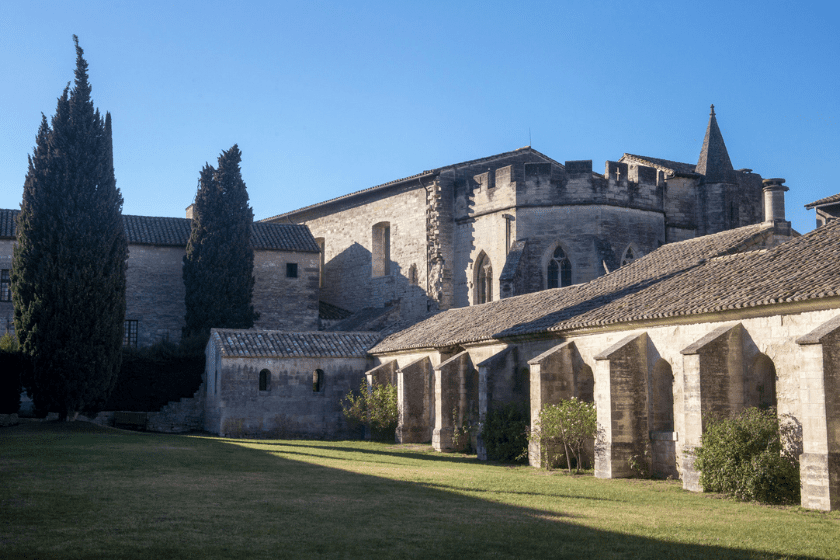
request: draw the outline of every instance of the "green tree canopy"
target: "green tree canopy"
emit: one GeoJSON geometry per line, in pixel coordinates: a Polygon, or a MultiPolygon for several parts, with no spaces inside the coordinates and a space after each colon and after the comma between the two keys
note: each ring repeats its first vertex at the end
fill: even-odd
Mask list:
{"type": "Polygon", "coordinates": [[[75,85],[64,89],[50,124],[43,115],[25,182],[11,277],[13,294],[15,327],[22,351],[31,357],[33,369],[29,390],[39,412],[56,411],[64,418],[80,411],[97,411],[104,403],[113,387],[120,364],[125,308],[125,285],[127,245],[121,214],[123,200],[116,186],[113,163],[110,114],[103,119],[93,105],[83,51],[74,35],[76,50],[75,85]]]}
{"type": "Polygon", "coordinates": [[[186,292],[185,298],[186,310],[184,336],[207,335],[211,328],[250,328],[258,316],[252,305],[254,256],[250,241],[253,213],[248,204],[248,197],[240,169],[241,152],[235,144],[219,156],[216,170],[207,163],[200,173],[198,189],[193,208],[192,228],[184,259],[183,275],[186,292]]]}

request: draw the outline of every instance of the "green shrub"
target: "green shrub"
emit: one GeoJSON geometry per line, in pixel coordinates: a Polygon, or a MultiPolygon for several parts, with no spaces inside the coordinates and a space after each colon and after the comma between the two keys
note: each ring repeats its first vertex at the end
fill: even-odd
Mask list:
{"type": "Polygon", "coordinates": [[[567,400],[562,400],[558,403],[544,405],[535,424],[535,429],[529,434],[529,439],[539,441],[541,449],[543,464],[548,468],[552,468],[558,462],[561,455],[565,456],[568,472],[571,472],[572,459],[576,458],[576,472],[579,472],[582,464],[582,451],[587,440],[591,440],[597,435],[597,416],[594,403],[585,402],[573,397],[567,400]]]}
{"type": "Polygon", "coordinates": [[[528,430],[530,422],[529,416],[525,411],[525,407],[520,404],[511,403],[489,411],[482,426],[481,433],[488,459],[506,462],[522,462],[527,460],[528,446],[528,430]]]}
{"type": "Polygon", "coordinates": [[[8,330],[0,339],[0,351],[13,352],[17,352],[19,349],[19,344],[16,336],[13,336],[8,330]]]}
{"type": "Polygon", "coordinates": [[[800,502],[800,483],[797,451],[801,444],[801,437],[792,418],[785,416],[781,424],[774,409],[749,408],[732,419],[708,419],[706,430],[701,439],[701,446],[695,450],[696,458],[695,466],[700,470],[700,483],[705,491],[723,493],[745,501],[757,501],[770,504],[795,504],[800,502]]]}
{"type": "Polygon", "coordinates": [[[363,381],[358,392],[349,392],[342,401],[342,411],[352,428],[362,424],[369,428],[372,439],[380,441],[394,441],[398,418],[397,389],[394,384],[375,384],[370,388],[365,381],[363,381]]]}
{"type": "Polygon", "coordinates": [[[187,339],[180,345],[167,342],[160,342],[150,347],[140,348],[124,348],[120,370],[113,390],[103,410],[140,411],[158,411],[169,402],[185,397],[191,397],[200,386],[205,366],[205,356],[200,340],[187,339]]]}

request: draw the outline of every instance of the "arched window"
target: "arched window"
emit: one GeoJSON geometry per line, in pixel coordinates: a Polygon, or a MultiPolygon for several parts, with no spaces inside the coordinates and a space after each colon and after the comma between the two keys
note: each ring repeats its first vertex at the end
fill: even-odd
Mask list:
{"type": "Polygon", "coordinates": [[[324,382],[324,373],[321,369],[317,369],[313,371],[313,392],[321,392],[323,388],[324,382]]]}
{"type": "Polygon", "coordinates": [[[271,374],[268,369],[264,369],[259,372],[259,391],[269,391],[269,383],[271,374]]]}
{"type": "Polygon", "coordinates": [[[493,301],[493,279],[492,266],[489,258],[483,251],[476,262],[475,277],[476,304],[481,304],[493,301]]]}
{"type": "Polygon", "coordinates": [[[381,222],[373,226],[372,231],[372,276],[376,277],[390,275],[390,222],[381,222]]]}
{"type": "Polygon", "coordinates": [[[623,255],[621,262],[621,267],[631,263],[641,256],[634,250],[632,246],[628,246],[623,255]]]}
{"type": "Polygon", "coordinates": [[[547,286],[549,289],[553,288],[569,286],[572,284],[572,269],[570,261],[561,247],[557,246],[554,251],[552,257],[549,261],[547,269],[547,286]]]}

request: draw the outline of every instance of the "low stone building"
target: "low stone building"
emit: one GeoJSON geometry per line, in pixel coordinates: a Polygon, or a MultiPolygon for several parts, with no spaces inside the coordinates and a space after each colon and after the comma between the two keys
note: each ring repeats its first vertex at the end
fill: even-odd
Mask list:
{"type": "MultiPolygon", "coordinates": [[[[191,219],[123,215],[129,250],[126,277],[126,304],[125,341],[127,345],[146,346],[160,340],[179,341],[185,322],[185,290],[182,273],[183,260],[191,229],[191,219]]],[[[270,224],[254,223],[251,232],[251,243],[254,250],[254,278],[253,306],[260,315],[254,326],[259,329],[287,329],[318,330],[319,247],[306,226],[287,224],[270,224]]],[[[0,210],[0,334],[13,329],[13,310],[8,279],[11,268],[18,210],[0,210]]]]}
{"type": "Polygon", "coordinates": [[[359,388],[372,362],[367,350],[381,337],[375,332],[294,332],[229,330],[213,329],[207,348],[206,380],[204,386],[204,427],[207,431],[224,436],[301,436],[323,438],[347,437],[353,435],[342,413],[341,401],[348,392],[359,388]]]}
{"type": "MultiPolygon", "coordinates": [[[[802,506],[820,509],[840,509],[840,291],[840,220],[798,238],[771,199],[780,181],[771,181],[767,193],[772,221],[670,244],[591,282],[443,312],[389,336],[370,350],[380,363],[372,372],[388,370],[397,381],[403,415],[397,437],[402,441],[431,441],[437,450],[451,450],[453,429],[507,401],[529,403],[533,420],[543,405],[574,396],[595,403],[601,435],[594,458],[596,476],[603,478],[630,476],[630,456],[648,457],[652,471],[682,478],[685,489],[700,490],[691,450],[699,445],[707,414],[730,415],[750,406],[773,405],[802,431],[802,506]]],[[[539,447],[531,446],[531,464],[540,464],[539,447]]]]}

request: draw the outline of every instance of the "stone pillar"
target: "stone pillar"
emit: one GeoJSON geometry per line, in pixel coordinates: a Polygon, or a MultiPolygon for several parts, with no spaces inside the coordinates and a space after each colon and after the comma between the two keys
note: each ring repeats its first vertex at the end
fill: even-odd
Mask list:
{"type": "Polygon", "coordinates": [[[692,491],[702,491],[699,482],[699,473],[694,466],[694,448],[700,446],[704,419],[710,413],[725,417],[743,409],[744,391],[743,328],[740,324],[718,327],[681,351],[683,356],[684,390],[683,394],[684,428],[682,472],[683,488],[692,491]]]}
{"type": "MultiPolygon", "coordinates": [[[[574,342],[565,342],[528,361],[530,369],[530,387],[531,429],[535,430],[539,414],[544,405],[555,404],[561,400],[577,397],[588,401],[592,401],[592,370],[584,364],[574,342]]],[[[539,441],[530,441],[529,446],[529,462],[531,466],[542,467],[542,450],[539,441]]]]}
{"type": "Polygon", "coordinates": [[[629,462],[633,455],[641,455],[649,442],[648,403],[649,397],[648,380],[652,355],[648,335],[644,333],[625,338],[596,356],[595,379],[595,399],[598,417],[599,436],[595,451],[595,476],[599,478],[615,478],[632,476],[629,462]]]}
{"type": "Polygon", "coordinates": [[[419,443],[428,442],[432,438],[430,381],[434,374],[431,361],[428,357],[423,357],[399,369],[397,375],[399,421],[396,433],[396,443],[419,443]]]}
{"type": "Polygon", "coordinates": [[[468,404],[467,394],[468,379],[472,374],[473,366],[468,352],[464,351],[456,355],[434,368],[435,382],[435,426],[432,437],[433,448],[438,451],[450,451],[454,450],[453,441],[453,433],[457,422],[464,422],[464,416],[467,412],[465,408],[468,404]]]}
{"type": "Polygon", "coordinates": [[[800,394],[802,410],[803,444],[803,453],[800,457],[801,507],[824,510],[840,510],[840,315],[797,340],[802,349],[800,385],[800,394]]]}
{"type": "MultiPolygon", "coordinates": [[[[477,364],[478,374],[478,420],[480,424],[484,423],[488,412],[493,408],[494,403],[498,405],[512,402],[516,400],[517,385],[517,350],[515,346],[510,346],[477,364]]],[[[478,460],[487,460],[486,450],[480,432],[477,436],[476,447],[478,460]]],[[[519,397],[523,402],[527,394],[520,392],[519,397]]]]}

